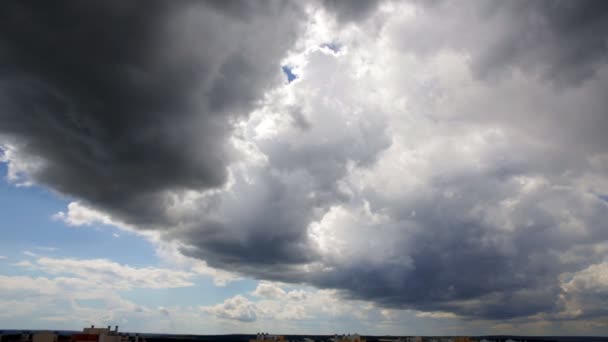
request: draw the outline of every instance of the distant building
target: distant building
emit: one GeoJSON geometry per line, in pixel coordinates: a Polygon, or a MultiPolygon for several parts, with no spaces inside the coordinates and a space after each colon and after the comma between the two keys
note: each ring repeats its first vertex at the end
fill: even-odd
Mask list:
{"type": "Polygon", "coordinates": [[[66,335],[60,336],[57,332],[47,331],[14,331],[10,333],[4,332],[0,337],[0,342],[69,342],[70,338],[66,335]]]}
{"type": "Polygon", "coordinates": [[[423,340],[421,336],[409,336],[411,337],[406,337],[404,338],[405,342],[423,342],[423,340]]]}
{"type": "Polygon", "coordinates": [[[366,342],[366,340],[359,335],[357,334],[350,334],[346,335],[335,335],[333,339],[334,342],[366,342]]]}
{"type": "MultiPolygon", "coordinates": [[[[118,326],[115,326],[115,330],[111,330],[111,325],[106,328],[97,328],[93,325],[89,328],[84,328],[82,333],[72,335],[71,342],[125,342],[129,341],[129,337],[126,335],[118,333],[118,326]]],[[[139,340],[136,335],[135,342],[139,340]]],[[[48,341],[40,341],[43,342],[50,342],[48,341]]]]}
{"type": "Polygon", "coordinates": [[[32,342],[57,342],[58,338],[58,336],[55,332],[47,331],[41,331],[34,333],[32,336],[32,342]]]}
{"type": "Polygon", "coordinates": [[[71,342],[97,342],[99,339],[99,335],[94,334],[90,334],[78,333],[77,334],[73,334],[71,337],[71,342]]]}
{"type": "Polygon", "coordinates": [[[123,337],[117,334],[103,334],[99,336],[99,342],[121,342],[123,337]]]}
{"type": "Polygon", "coordinates": [[[1,336],[0,337],[0,342],[15,342],[20,341],[21,335],[20,333],[11,333],[3,332],[1,336]]]}
{"type": "Polygon", "coordinates": [[[270,335],[267,333],[257,333],[255,339],[250,339],[249,342],[259,342],[266,341],[264,342],[275,341],[285,341],[285,340],[284,336],[278,335],[270,335]]]}
{"type": "Polygon", "coordinates": [[[419,336],[414,336],[416,337],[406,337],[405,340],[407,342],[423,342],[423,338],[419,336]]]}
{"type": "Polygon", "coordinates": [[[457,337],[453,337],[452,340],[454,342],[469,342],[471,341],[469,337],[467,336],[455,336],[457,337]]]}
{"type": "Polygon", "coordinates": [[[110,328],[97,328],[93,325],[89,328],[83,328],[83,334],[92,335],[110,334],[110,328]]]}

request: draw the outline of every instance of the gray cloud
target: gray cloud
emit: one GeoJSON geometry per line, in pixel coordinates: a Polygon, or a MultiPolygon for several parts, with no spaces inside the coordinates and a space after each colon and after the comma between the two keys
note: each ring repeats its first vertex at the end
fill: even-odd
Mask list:
{"type": "Polygon", "coordinates": [[[508,13],[508,17],[516,21],[511,23],[514,29],[506,34],[479,59],[478,70],[482,75],[490,74],[502,65],[516,64],[530,70],[538,69],[543,77],[553,79],[559,84],[567,85],[581,82],[594,75],[597,67],[608,62],[608,4],[602,1],[588,0],[577,3],[563,1],[515,2],[509,4],[497,2],[497,8],[488,10],[488,15],[491,19],[495,15],[504,12],[508,13]]]}
{"type": "Polygon", "coordinates": [[[366,234],[379,248],[369,250],[383,260],[381,264],[357,261],[336,263],[331,271],[315,275],[314,283],[321,286],[346,289],[345,296],[361,299],[373,300],[389,307],[402,308],[414,308],[425,311],[447,311],[470,317],[485,319],[506,319],[531,315],[541,312],[556,312],[560,310],[558,296],[561,292],[559,278],[562,272],[574,271],[591,263],[601,262],[603,253],[588,254],[572,260],[564,260],[559,256],[579,245],[584,252],[599,241],[606,241],[608,237],[599,221],[608,217],[608,207],[595,198],[579,198],[575,192],[542,188],[526,195],[509,212],[502,207],[501,201],[518,195],[516,181],[512,179],[495,179],[492,175],[473,173],[466,179],[460,178],[449,183],[449,188],[455,193],[454,197],[445,197],[444,190],[448,184],[433,184],[427,190],[431,195],[424,199],[412,193],[391,203],[371,202],[391,214],[392,233],[388,232],[386,227],[369,226],[368,231],[387,232],[379,236],[366,234]],[[580,226],[563,224],[570,220],[584,220],[580,226]]]}
{"type": "Polygon", "coordinates": [[[608,56],[608,5],[600,0],[586,0],[578,2],[551,0],[530,2],[524,1],[511,1],[505,2],[480,0],[463,4],[451,1],[423,2],[417,8],[421,20],[405,24],[406,30],[400,29],[394,33],[401,35],[400,40],[403,48],[419,53],[426,54],[438,49],[447,48],[456,49],[471,55],[473,68],[477,75],[482,78],[491,79],[510,73],[513,68],[519,68],[528,73],[536,74],[561,86],[578,84],[595,75],[597,68],[606,63],[608,56]]]}
{"type": "Polygon", "coordinates": [[[3,4],[0,44],[4,69],[1,84],[2,121],[0,131],[22,154],[38,158],[41,162],[31,177],[63,193],[84,199],[137,224],[148,225],[163,223],[164,190],[203,189],[222,185],[226,180],[226,166],[232,157],[226,141],[232,129],[230,122],[246,115],[265,88],[280,81],[280,60],[297,36],[299,9],[289,3],[269,2],[236,7],[234,2],[182,2],[175,4],[167,1],[127,2],[112,1],[90,5],[72,1],[56,6],[8,1],[3,4]],[[264,40],[252,40],[251,36],[265,36],[264,40]]]}
{"type": "MultiPolygon", "coordinates": [[[[104,3],[94,10],[71,3],[62,9],[35,10],[22,3],[8,3],[0,16],[2,61],[0,134],[28,164],[33,180],[79,199],[127,223],[143,228],[158,227],[164,239],[180,241],[184,254],[205,260],[210,265],[255,277],[338,289],[346,297],[375,301],[385,307],[449,312],[475,319],[510,319],[544,313],[556,319],[576,319],[565,309],[584,305],[587,316],[606,315],[590,298],[604,299],[605,283],[591,279],[587,268],[605,262],[607,203],[602,198],[608,191],[606,89],[607,85],[605,2],[476,2],[472,3],[440,2],[417,7],[413,16],[383,13],[371,24],[361,18],[374,15],[376,2],[325,2],[341,21],[361,25],[359,34],[343,33],[347,54],[339,56],[319,51],[310,51],[297,81],[263,94],[281,82],[279,63],[298,36],[303,11],[286,3],[248,3],[242,7],[232,2],[126,5],[104,3]],[[244,128],[233,123],[255,109],[244,128]],[[239,148],[229,145],[229,138],[241,144],[239,148]],[[376,33],[365,36],[370,24],[376,33]],[[386,19],[382,31],[374,26],[386,19]]],[[[242,297],[208,309],[216,316],[249,322],[257,320],[255,308],[242,297]]]]}
{"type": "Polygon", "coordinates": [[[349,1],[331,0],[323,0],[322,3],[325,9],[334,14],[339,22],[345,23],[358,21],[364,19],[375,10],[380,2],[379,0],[353,0],[349,1]]]}
{"type": "MultiPolygon", "coordinates": [[[[274,140],[260,141],[257,146],[268,160],[266,164],[249,168],[245,175],[237,176],[231,191],[232,195],[224,194],[210,200],[215,204],[209,213],[215,220],[203,218],[185,229],[171,232],[170,237],[186,241],[188,246],[182,251],[186,254],[206,260],[209,264],[218,267],[228,267],[242,272],[275,279],[279,278],[289,280],[304,279],[291,268],[317,261],[320,256],[309,238],[307,226],[312,222],[321,218],[331,206],[349,200],[349,194],[339,187],[339,181],[347,175],[349,165],[365,166],[373,163],[378,153],[388,147],[390,143],[386,134],[381,111],[373,112],[376,108],[362,101],[353,100],[352,107],[363,111],[361,120],[354,118],[352,127],[343,127],[345,118],[332,117],[335,107],[319,98],[309,98],[306,93],[298,94],[300,100],[298,111],[308,123],[308,129],[293,124],[291,116],[286,115],[281,118],[288,129],[274,140]]],[[[340,92],[340,86],[352,81],[352,74],[334,78],[336,92],[340,92]]],[[[291,105],[271,105],[264,110],[288,113],[293,110],[291,105]]],[[[315,84],[321,79],[310,73],[301,83],[305,92],[309,83],[315,84]]],[[[314,58],[330,65],[336,63],[335,57],[317,53],[314,58]]],[[[333,94],[327,93],[322,99],[330,99],[333,94]]],[[[255,135],[254,131],[245,133],[255,135]]]]}

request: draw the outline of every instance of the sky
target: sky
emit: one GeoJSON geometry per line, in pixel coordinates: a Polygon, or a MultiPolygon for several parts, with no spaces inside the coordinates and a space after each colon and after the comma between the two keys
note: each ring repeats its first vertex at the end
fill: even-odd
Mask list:
{"type": "Polygon", "coordinates": [[[554,1],[360,1],[320,0],[298,1],[123,1],[42,3],[11,0],[0,3],[0,324],[0,328],[77,330],[89,325],[119,325],[122,331],[207,334],[250,333],[441,335],[486,334],[608,335],[608,3],[602,0],[554,1]]]}

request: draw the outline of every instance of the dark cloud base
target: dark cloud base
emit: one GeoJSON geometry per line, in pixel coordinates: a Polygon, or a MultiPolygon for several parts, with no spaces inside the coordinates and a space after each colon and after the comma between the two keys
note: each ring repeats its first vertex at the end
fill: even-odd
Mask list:
{"type": "Polygon", "coordinates": [[[162,215],[164,204],[160,195],[163,191],[220,187],[227,180],[226,167],[231,158],[225,142],[236,118],[245,116],[266,87],[279,81],[279,59],[292,44],[299,29],[298,8],[289,3],[267,2],[257,5],[238,5],[234,2],[105,1],[90,4],[77,1],[65,1],[60,4],[8,1],[3,3],[0,18],[0,62],[3,66],[0,131],[26,154],[42,159],[43,164],[32,177],[37,181],[64,193],[87,201],[138,225],[151,226],[168,223],[162,215]],[[255,44],[249,41],[251,36],[266,32],[274,34],[255,44]]]}

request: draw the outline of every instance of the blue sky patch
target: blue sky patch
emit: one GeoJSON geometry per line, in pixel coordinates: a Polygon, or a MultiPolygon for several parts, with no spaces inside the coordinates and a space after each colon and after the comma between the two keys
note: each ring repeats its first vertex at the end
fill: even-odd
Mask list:
{"type": "Polygon", "coordinates": [[[298,78],[297,75],[292,72],[292,67],[290,66],[284,65],[286,66],[282,66],[282,70],[285,75],[286,75],[288,82],[289,83],[290,83],[296,79],[298,78]]]}
{"type": "Polygon", "coordinates": [[[321,45],[322,48],[327,48],[337,53],[338,52],[340,51],[341,47],[338,43],[332,42],[330,43],[326,43],[321,45]]]}
{"type": "Polygon", "coordinates": [[[41,186],[17,187],[5,181],[7,172],[6,163],[0,163],[0,208],[7,209],[2,211],[2,221],[0,221],[0,229],[3,233],[3,237],[0,241],[0,255],[8,257],[14,262],[29,258],[22,252],[29,251],[39,256],[78,258],[107,258],[111,254],[113,261],[137,267],[153,266],[157,264],[158,260],[153,246],[142,237],[125,232],[119,232],[120,238],[113,237],[112,233],[117,232],[117,228],[101,225],[95,225],[79,227],[71,227],[60,221],[53,220],[51,216],[60,211],[66,211],[70,200],[58,196],[41,186]]]}

